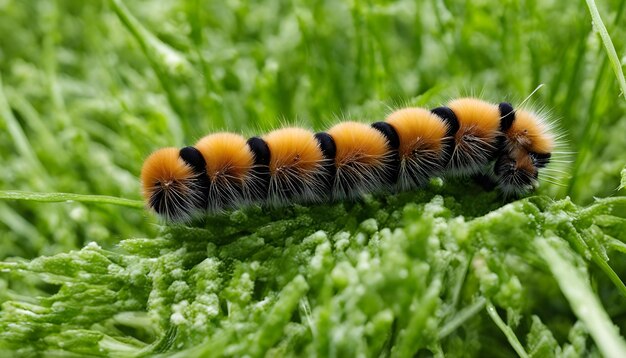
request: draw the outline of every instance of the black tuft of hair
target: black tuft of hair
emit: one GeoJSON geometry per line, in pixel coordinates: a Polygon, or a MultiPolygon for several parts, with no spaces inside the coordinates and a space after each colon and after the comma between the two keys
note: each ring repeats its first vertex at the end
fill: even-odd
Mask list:
{"type": "Polygon", "coordinates": [[[500,132],[504,132],[508,131],[511,127],[515,119],[515,112],[511,104],[506,102],[503,102],[498,105],[500,113],[500,132]]]}
{"type": "Polygon", "coordinates": [[[389,124],[385,122],[376,122],[372,124],[372,127],[379,131],[387,140],[389,147],[393,150],[398,150],[400,143],[399,137],[395,129],[389,124]]]}

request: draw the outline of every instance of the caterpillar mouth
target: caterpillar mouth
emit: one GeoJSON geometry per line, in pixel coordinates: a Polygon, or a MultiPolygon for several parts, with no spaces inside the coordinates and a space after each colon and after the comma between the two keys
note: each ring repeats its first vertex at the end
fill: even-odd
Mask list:
{"type": "Polygon", "coordinates": [[[523,195],[535,189],[538,185],[538,169],[530,158],[515,159],[510,157],[507,153],[499,157],[495,162],[494,171],[498,188],[506,195],[523,195]]]}

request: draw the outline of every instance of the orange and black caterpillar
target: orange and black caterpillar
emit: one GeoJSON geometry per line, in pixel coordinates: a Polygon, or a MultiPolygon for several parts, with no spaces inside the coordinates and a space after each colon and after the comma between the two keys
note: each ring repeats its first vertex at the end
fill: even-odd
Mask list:
{"type": "Polygon", "coordinates": [[[421,186],[434,176],[480,176],[487,179],[506,195],[520,195],[533,190],[538,184],[539,170],[548,164],[556,141],[548,124],[541,116],[525,110],[516,110],[508,103],[494,104],[474,98],[461,98],[429,111],[421,108],[404,108],[391,113],[385,120],[371,125],[351,121],[339,123],[325,132],[314,133],[306,129],[289,127],[276,130],[262,136],[247,139],[237,134],[223,132],[208,135],[192,146],[181,148],[163,148],[153,153],[146,159],[141,172],[143,195],[148,206],[167,220],[178,221],[184,220],[199,212],[216,212],[256,203],[275,205],[291,203],[321,202],[355,198],[367,193],[388,190],[409,190],[421,186]]]}

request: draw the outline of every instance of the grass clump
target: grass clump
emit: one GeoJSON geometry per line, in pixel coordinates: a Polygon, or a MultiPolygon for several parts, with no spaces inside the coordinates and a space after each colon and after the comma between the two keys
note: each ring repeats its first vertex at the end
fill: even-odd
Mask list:
{"type": "Polygon", "coordinates": [[[626,1],[519,3],[443,1],[378,3],[277,1],[250,4],[246,2],[61,0],[54,2],[1,2],[0,45],[0,312],[0,355],[227,356],[433,356],[624,356],[626,227],[625,168],[626,126],[620,49],[624,49],[623,13],[626,1]],[[390,108],[408,104],[433,108],[454,96],[478,93],[485,99],[518,103],[542,83],[530,102],[547,107],[563,133],[567,153],[554,158],[574,163],[555,179],[544,182],[536,195],[509,203],[463,180],[444,183],[435,180],[425,189],[409,193],[369,196],[360,201],[264,210],[254,207],[204,219],[187,226],[163,226],[142,210],[137,177],[143,158],[157,147],[186,145],[216,129],[257,134],[290,122],[320,130],[340,117],[379,121],[390,108]]]}

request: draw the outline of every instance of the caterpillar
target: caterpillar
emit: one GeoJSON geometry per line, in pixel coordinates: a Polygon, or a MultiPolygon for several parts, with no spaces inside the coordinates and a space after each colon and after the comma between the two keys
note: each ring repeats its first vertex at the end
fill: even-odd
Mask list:
{"type": "Polygon", "coordinates": [[[549,164],[556,140],[547,121],[539,115],[529,111],[514,108],[507,102],[496,104],[473,98],[460,98],[431,110],[419,108],[402,108],[392,113],[384,120],[370,125],[351,121],[336,124],[325,132],[315,133],[306,129],[291,127],[278,129],[264,135],[247,139],[237,134],[222,132],[204,136],[192,147],[159,149],[147,157],[141,170],[142,193],[148,207],[168,221],[184,221],[201,212],[215,213],[257,203],[276,206],[292,203],[314,203],[357,198],[367,193],[386,191],[407,191],[423,186],[433,176],[485,176],[506,196],[523,195],[537,188],[539,171],[549,164]]]}

